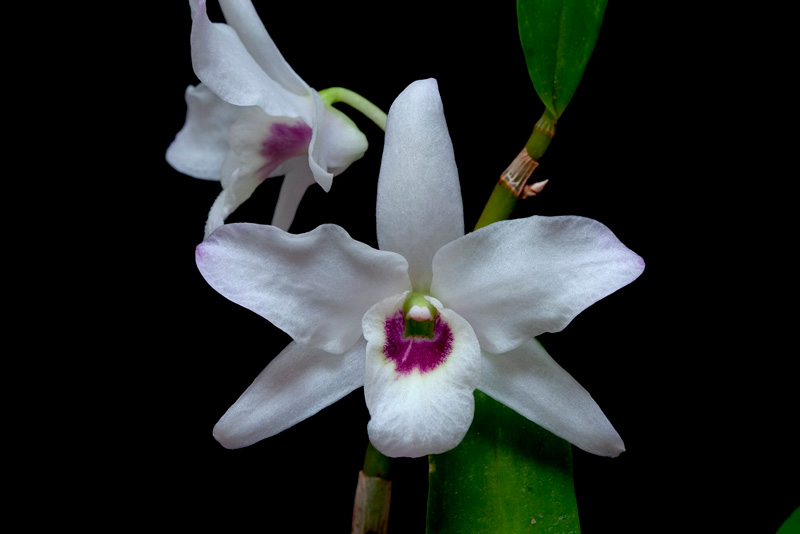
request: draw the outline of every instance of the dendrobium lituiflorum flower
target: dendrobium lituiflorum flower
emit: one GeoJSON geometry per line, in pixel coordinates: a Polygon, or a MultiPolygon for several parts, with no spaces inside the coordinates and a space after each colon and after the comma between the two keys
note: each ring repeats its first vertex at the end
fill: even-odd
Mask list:
{"type": "Polygon", "coordinates": [[[365,153],[368,141],[349,118],[331,106],[324,104],[317,92],[306,84],[285,61],[267,32],[250,0],[219,0],[227,23],[212,23],[207,16],[205,0],[190,1],[193,15],[191,46],[193,68],[201,83],[186,89],[187,121],[167,150],[166,159],[176,170],[194,177],[221,181],[223,189],[209,212],[205,235],[222,225],[227,217],[251,196],[257,186],[268,177],[285,176],[271,223],[288,231],[304,192],[315,181],[327,192],[331,187],[332,179],[365,153]]]}
{"type": "Polygon", "coordinates": [[[563,329],[581,310],[637,278],[645,265],[602,224],[582,217],[535,217],[498,222],[465,235],[458,173],[436,81],[413,82],[394,102],[389,112],[378,188],[377,209],[378,250],[354,240],[340,226],[326,225],[297,236],[274,227],[250,224],[225,224],[196,248],[197,265],[205,278],[222,295],[258,313],[289,334],[295,340],[276,357],[218,422],[213,434],[226,448],[244,447],[284,430],[363,385],[370,416],[368,435],[375,447],[387,456],[416,456],[447,451],[460,443],[472,421],[476,388],[579,447],[595,454],[615,456],[624,450],[622,440],[589,394],[545,352],[534,336],[563,329]]]}

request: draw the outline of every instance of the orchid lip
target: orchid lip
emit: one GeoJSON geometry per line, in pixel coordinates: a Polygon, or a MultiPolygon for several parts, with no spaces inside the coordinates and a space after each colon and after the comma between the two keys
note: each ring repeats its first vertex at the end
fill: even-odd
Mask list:
{"type": "Polygon", "coordinates": [[[453,334],[449,325],[438,315],[430,321],[422,321],[423,323],[432,322],[432,333],[430,337],[422,335],[406,335],[406,323],[418,323],[418,321],[406,319],[402,310],[398,310],[395,314],[387,317],[384,324],[385,342],[382,349],[385,357],[394,363],[396,372],[401,375],[407,375],[416,370],[423,374],[432,371],[445,362],[452,351],[453,345],[453,334]]]}
{"type": "Polygon", "coordinates": [[[298,121],[293,124],[289,124],[282,122],[277,122],[270,125],[270,135],[262,143],[262,148],[261,152],[262,156],[269,160],[283,161],[295,156],[299,155],[306,151],[312,136],[312,130],[304,121],[298,121]]]}

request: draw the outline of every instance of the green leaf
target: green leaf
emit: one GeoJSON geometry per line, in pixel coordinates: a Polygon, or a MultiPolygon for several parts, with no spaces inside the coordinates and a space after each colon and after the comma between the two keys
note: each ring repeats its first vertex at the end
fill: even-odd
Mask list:
{"type": "Polygon", "coordinates": [[[576,90],[595,45],[600,29],[607,0],[517,0],[517,16],[521,42],[528,70],[535,89],[548,111],[558,119],[566,108],[576,90]]]}
{"type": "Polygon", "coordinates": [[[796,534],[800,533],[800,507],[798,507],[786,520],[778,529],[777,534],[796,534]]]}
{"type": "Polygon", "coordinates": [[[427,534],[488,534],[543,533],[578,534],[580,530],[577,506],[573,485],[571,445],[479,391],[475,391],[476,407],[475,418],[464,440],[453,450],[429,457],[429,484],[427,534]]]}

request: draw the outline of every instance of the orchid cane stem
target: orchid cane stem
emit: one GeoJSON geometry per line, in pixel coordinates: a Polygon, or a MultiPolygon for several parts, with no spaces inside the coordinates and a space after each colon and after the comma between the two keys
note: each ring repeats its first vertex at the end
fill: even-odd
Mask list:
{"type": "Polygon", "coordinates": [[[501,176],[490,197],[474,229],[476,230],[495,222],[507,219],[512,212],[524,189],[525,183],[538,164],[539,160],[546,150],[555,133],[556,118],[546,109],[541,118],[537,121],[531,134],[523,150],[501,176]]]}
{"type": "Polygon", "coordinates": [[[340,87],[330,87],[319,92],[321,99],[328,105],[340,102],[347,104],[363,114],[383,130],[385,131],[387,116],[383,111],[368,100],[360,95],[350,90],[340,87]]]}
{"type": "Polygon", "coordinates": [[[354,504],[351,530],[351,534],[387,534],[391,494],[391,459],[379,452],[370,442],[368,445],[363,468],[359,473],[354,504]]]}
{"type": "Polygon", "coordinates": [[[371,442],[369,442],[365,456],[363,471],[369,476],[379,477],[387,480],[391,480],[391,459],[381,453],[373,446],[371,442]]]}

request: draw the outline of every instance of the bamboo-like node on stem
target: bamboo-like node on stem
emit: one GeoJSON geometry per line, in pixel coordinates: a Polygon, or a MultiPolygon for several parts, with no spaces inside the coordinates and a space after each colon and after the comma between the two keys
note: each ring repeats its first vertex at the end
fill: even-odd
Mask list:
{"type": "MultiPolygon", "coordinates": [[[[522,195],[526,184],[531,175],[539,163],[531,158],[527,150],[523,148],[501,175],[499,182],[508,187],[514,196],[518,198],[522,195]]],[[[533,192],[534,195],[542,189],[538,191],[533,192]]]]}

